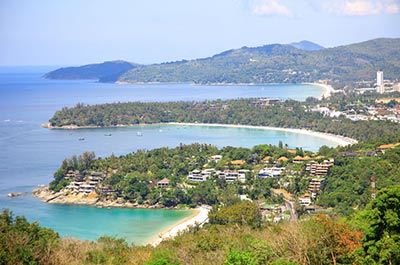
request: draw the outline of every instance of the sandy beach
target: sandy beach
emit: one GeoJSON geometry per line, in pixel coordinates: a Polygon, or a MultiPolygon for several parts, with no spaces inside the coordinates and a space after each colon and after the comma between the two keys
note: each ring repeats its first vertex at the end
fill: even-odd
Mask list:
{"type": "Polygon", "coordinates": [[[321,87],[323,90],[323,92],[319,98],[320,99],[325,98],[329,98],[334,92],[335,94],[335,89],[330,85],[318,83],[303,83],[309,85],[313,85],[321,87]]]}
{"type": "Polygon", "coordinates": [[[158,238],[151,243],[152,246],[156,246],[161,243],[164,239],[171,238],[175,237],[179,232],[183,231],[189,227],[190,226],[192,226],[196,224],[202,224],[208,220],[208,213],[211,209],[210,206],[200,206],[202,207],[198,207],[194,210],[197,211],[191,216],[182,220],[159,235],[158,238]]]}
{"type": "Polygon", "coordinates": [[[272,130],[279,131],[296,133],[313,136],[328,140],[337,144],[338,145],[343,146],[350,145],[358,143],[358,141],[354,139],[338,135],[326,133],[319,132],[303,129],[281,128],[277,127],[263,126],[239,125],[225,124],[216,124],[194,123],[180,123],[172,122],[167,124],[175,125],[190,126],[204,126],[221,127],[240,128],[253,129],[272,130]]]}

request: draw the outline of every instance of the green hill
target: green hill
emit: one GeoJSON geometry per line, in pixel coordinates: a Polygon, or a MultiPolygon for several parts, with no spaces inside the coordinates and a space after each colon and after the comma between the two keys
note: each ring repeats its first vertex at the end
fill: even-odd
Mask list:
{"type": "Polygon", "coordinates": [[[325,48],[315,43],[305,40],[302,41],[288,44],[298,49],[310,51],[315,51],[324,49],[325,48]]]}
{"type": "Polygon", "coordinates": [[[104,82],[139,83],[154,82],[197,83],[205,84],[220,83],[224,84],[253,83],[291,83],[314,82],[320,80],[326,80],[335,87],[339,88],[349,85],[354,86],[355,83],[363,80],[368,81],[373,85],[377,70],[383,70],[385,79],[398,80],[400,75],[400,39],[388,39],[382,38],[354,44],[325,49],[314,43],[306,41],[284,45],[280,44],[273,44],[250,48],[244,47],[237,49],[228,50],[207,58],[148,65],[137,65],[122,61],[107,62],[100,64],[94,64],[77,67],[62,68],[46,74],[44,78],[55,79],[94,79],[104,82]]]}
{"type": "Polygon", "coordinates": [[[289,83],[312,82],[322,79],[327,79],[337,87],[363,80],[375,80],[376,70],[384,70],[385,78],[396,79],[400,73],[400,39],[376,39],[360,43],[314,51],[308,51],[288,45],[275,44],[252,48],[245,47],[226,51],[208,58],[144,66],[129,70],[120,77],[119,81],[126,82],[179,82],[210,83],[289,83]]]}
{"type": "Polygon", "coordinates": [[[88,79],[98,80],[102,82],[114,82],[118,79],[121,74],[137,66],[138,65],[123,61],[110,61],[102,63],[96,64],[91,64],[77,67],[73,67],[61,68],[48,73],[44,75],[44,78],[50,79],[65,80],[88,79]]]}

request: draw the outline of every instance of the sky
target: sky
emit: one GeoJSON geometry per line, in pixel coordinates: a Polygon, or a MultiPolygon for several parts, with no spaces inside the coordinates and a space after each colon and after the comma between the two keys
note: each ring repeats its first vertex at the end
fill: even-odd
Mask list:
{"type": "Polygon", "coordinates": [[[275,43],[283,44],[305,40],[312,41],[326,47],[332,47],[384,37],[393,38],[400,38],[400,0],[56,0],[0,0],[0,65],[78,65],[119,59],[137,63],[147,64],[208,57],[226,50],[245,46],[252,47],[275,43]]]}

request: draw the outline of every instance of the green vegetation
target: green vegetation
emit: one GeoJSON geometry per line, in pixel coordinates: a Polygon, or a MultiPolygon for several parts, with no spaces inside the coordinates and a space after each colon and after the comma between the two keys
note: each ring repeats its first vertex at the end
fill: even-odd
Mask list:
{"type": "Polygon", "coordinates": [[[181,145],[175,148],[160,148],[148,151],[142,150],[119,157],[111,156],[107,158],[94,158],[94,153],[86,152],[80,156],[75,155],[71,158],[63,161],[61,167],[54,175],[54,179],[48,187],[52,190],[58,192],[74,180],[65,178],[68,172],[78,170],[82,172],[101,172],[105,174],[105,180],[101,182],[101,187],[107,187],[108,192],[97,191],[101,200],[115,200],[119,199],[127,202],[150,205],[160,205],[166,207],[174,207],[180,205],[184,205],[192,207],[203,204],[214,205],[219,203],[230,205],[238,201],[237,193],[245,194],[254,199],[265,199],[273,201],[280,201],[271,195],[270,188],[278,188],[277,179],[254,179],[254,175],[258,172],[251,173],[250,178],[245,185],[238,182],[228,183],[225,179],[221,179],[214,174],[211,179],[198,183],[191,183],[186,180],[190,171],[197,169],[212,168],[216,170],[235,169],[253,169],[259,166],[261,159],[267,154],[278,158],[282,153],[286,155],[287,151],[268,145],[257,146],[252,149],[243,148],[225,147],[220,150],[214,146],[203,144],[192,144],[190,145],[181,145]],[[166,177],[171,181],[168,188],[163,189],[157,188],[157,182],[166,177]],[[209,161],[210,157],[217,154],[222,155],[223,159],[217,163],[213,161],[209,161]],[[246,163],[241,166],[231,165],[229,161],[243,159],[246,163]]]}
{"type": "Polygon", "coordinates": [[[41,228],[38,223],[28,223],[24,217],[19,216],[14,218],[11,212],[4,209],[0,216],[0,264],[46,264],[48,259],[53,255],[55,246],[59,238],[58,234],[51,230],[46,228],[41,228]]]}
{"type": "Polygon", "coordinates": [[[180,61],[149,65],[133,65],[125,63],[124,67],[118,66],[114,73],[108,72],[112,76],[104,76],[103,64],[83,66],[79,68],[69,68],[59,69],[48,74],[44,77],[55,79],[98,79],[105,82],[115,81],[126,82],[186,82],[207,84],[212,83],[291,83],[312,82],[323,79],[327,79],[336,87],[340,88],[361,80],[374,80],[376,71],[381,68],[385,73],[385,77],[395,80],[400,72],[400,67],[398,63],[400,59],[400,39],[375,39],[365,42],[319,50],[316,46],[311,49],[318,49],[308,51],[309,43],[301,43],[290,45],[272,44],[253,48],[245,47],[226,51],[208,58],[180,61]],[[297,45],[300,49],[293,47],[297,45]]]}
{"type": "Polygon", "coordinates": [[[372,143],[389,143],[400,139],[400,127],[396,124],[383,121],[352,121],[344,117],[334,118],[324,117],[321,113],[306,111],[317,103],[300,102],[289,100],[271,105],[260,105],[261,101],[257,99],[241,99],[237,100],[192,102],[143,103],[139,102],[103,104],[88,106],[79,104],[72,108],[65,108],[56,112],[49,122],[53,126],[59,127],[72,125],[83,126],[108,126],[178,122],[240,124],[260,126],[270,126],[288,128],[303,128],[346,136],[360,141],[372,143]]]}
{"type": "Polygon", "coordinates": [[[321,214],[311,215],[299,222],[286,222],[276,223],[262,222],[255,226],[248,222],[240,222],[240,215],[255,210],[250,202],[238,203],[223,207],[217,212],[210,214],[213,219],[217,215],[219,220],[233,220],[228,222],[210,223],[201,228],[196,225],[173,239],[166,240],[156,247],[146,246],[130,246],[122,239],[103,237],[96,242],[80,241],[66,238],[62,239],[49,229],[40,228],[37,223],[30,224],[22,217],[14,218],[10,212],[6,210],[0,216],[0,264],[8,264],[156,264],[291,264],[367,264],[386,265],[399,263],[399,236],[400,186],[397,185],[380,190],[376,199],[371,201],[364,210],[343,220],[321,214]]]}
{"type": "MultiPolygon", "coordinates": [[[[175,148],[160,148],[148,151],[141,150],[119,157],[111,156],[107,158],[94,158],[94,154],[89,152],[64,160],[60,168],[54,175],[54,179],[50,184],[50,189],[58,192],[73,180],[65,178],[67,172],[78,170],[88,175],[92,172],[104,172],[105,178],[100,187],[107,187],[108,192],[98,191],[99,199],[134,203],[146,205],[157,205],[163,207],[173,207],[181,205],[192,207],[203,204],[228,206],[238,203],[238,194],[244,195],[253,200],[260,200],[275,203],[283,202],[281,197],[272,194],[271,188],[279,188],[280,183],[287,183],[286,189],[294,195],[306,193],[309,181],[313,177],[305,171],[306,163],[296,164],[292,163],[293,158],[300,154],[321,161],[327,158],[334,159],[334,165],[325,178],[326,184],[316,203],[321,206],[334,209],[334,212],[344,215],[349,215],[357,209],[363,209],[371,199],[371,176],[376,176],[376,184],[379,189],[392,186],[399,183],[398,177],[400,173],[400,146],[388,150],[384,153],[378,152],[372,157],[363,155],[367,151],[374,150],[374,145],[361,143],[351,147],[356,157],[343,157],[341,153],[347,153],[350,147],[332,148],[324,146],[317,153],[296,149],[296,153],[283,146],[259,145],[250,149],[242,148],[226,147],[219,149],[214,146],[202,144],[181,145],[175,148]],[[222,171],[228,169],[244,169],[249,170],[246,174],[246,181],[243,183],[239,181],[229,182],[215,174],[209,179],[203,182],[189,182],[187,176],[192,170],[210,168],[222,171]],[[268,155],[271,161],[277,161],[281,157],[287,157],[288,161],[279,163],[286,166],[287,172],[279,178],[257,178],[258,171],[263,168],[262,159],[268,155]],[[157,182],[166,177],[170,180],[169,188],[157,188],[157,182]],[[218,163],[208,160],[214,155],[222,155],[222,159],[218,163]],[[240,159],[245,162],[242,166],[232,165],[231,161],[240,159]]],[[[230,220],[222,220],[215,214],[215,223],[220,224],[235,222],[230,220]]]]}
{"type": "Polygon", "coordinates": [[[102,82],[114,82],[118,79],[120,75],[129,70],[136,67],[138,65],[123,61],[110,61],[105,63],[85,65],[78,67],[73,67],[61,68],[48,73],[44,75],[45,78],[50,79],[70,80],[81,79],[90,79],[99,80],[102,82]]]}

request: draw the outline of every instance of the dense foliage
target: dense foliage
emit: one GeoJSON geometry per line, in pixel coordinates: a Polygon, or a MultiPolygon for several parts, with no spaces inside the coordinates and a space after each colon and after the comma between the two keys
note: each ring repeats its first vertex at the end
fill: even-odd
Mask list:
{"type": "Polygon", "coordinates": [[[135,82],[183,82],[206,83],[291,83],[312,82],[323,79],[329,79],[335,87],[341,87],[362,80],[374,80],[378,69],[384,70],[386,78],[397,79],[400,69],[398,62],[400,58],[399,39],[376,39],[360,43],[315,51],[308,51],[297,49],[289,45],[272,44],[254,48],[245,47],[226,51],[208,58],[151,65],[138,67],[127,72],[121,76],[120,81],[135,82]]]}
{"type": "MultiPolygon", "coordinates": [[[[283,265],[312,264],[351,264],[355,259],[357,251],[361,251],[361,241],[362,233],[358,230],[351,229],[346,223],[320,215],[298,223],[265,224],[258,228],[251,228],[244,224],[208,225],[202,228],[194,227],[172,239],[164,241],[158,246],[154,248],[150,246],[130,246],[122,239],[103,237],[96,242],[81,241],[55,238],[53,244],[49,244],[39,252],[35,252],[41,260],[37,260],[35,256],[22,256],[22,252],[16,252],[9,248],[3,246],[13,245],[15,248],[27,251],[37,251],[34,243],[28,244],[20,240],[0,241],[1,250],[0,263],[9,265],[20,264],[119,264],[239,264],[279,264],[283,265]]],[[[2,230],[1,236],[14,239],[15,234],[10,230],[2,230]]],[[[46,242],[49,236],[42,233],[37,235],[37,241],[46,242]]],[[[241,213],[240,206],[234,206],[241,213]]]]}
{"type": "Polygon", "coordinates": [[[258,99],[241,99],[239,100],[188,102],[146,103],[137,102],[106,104],[87,106],[79,104],[72,108],[65,108],[56,112],[49,122],[53,126],[66,126],[70,125],[85,126],[108,126],[161,123],[170,122],[215,123],[252,125],[259,126],[269,126],[289,128],[305,128],[317,131],[342,135],[366,142],[377,143],[385,143],[400,140],[400,126],[389,122],[381,121],[352,121],[343,117],[333,118],[325,117],[319,113],[306,111],[307,107],[303,103],[291,100],[267,106],[258,105],[258,99]]]}
{"type": "Polygon", "coordinates": [[[395,80],[400,72],[399,59],[400,59],[399,39],[375,39],[369,41],[327,49],[308,50],[303,48],[305,43],[295,48],[296,44],[292,45],[271,44],[253,48],[245,47],[238,49],[229,50],[207,58],[148,65],[135,65],[125,62],[108,62],[101,64],[87,65],[80,67],[72,67],[59,69],[49,73],[45,77],[55,79],[99,79],[104,82],[112,82],[116,81],[125,82],[164,82],[221,83],[291,83],[312,82],[323,79],[327,79],[338,88],[362,80],[374,80],[376,71],[380,69],[385,72],[385,77],[395,80]]]}
{"type": "Polygon", "coordinates": [[[65,179],[66,173],[71,170],[106,172],[107,177],[102,184],[112,190],[114,194],[100,194],[101,199],[115,200],[119,198],[124,201],[141,204],[153,205],[157,204],[167,207],[172,207],[182,204],[189,206],[194,206],[204,204],[213,205],[221,202],[228,206],[238,201],[237,193],[245,194],[254,199],[260,199],[279,200],[271,195],[270,188],[278,187],[277,179],[253,179],[253,172],[247,184],[249,189],[243,188],[237,183],[228,183],[224,180],[216,177],[200,183],[188,183],[192,186],[182,186],[181,184],[186,181],[189,172],[195,169],[202,169],[206,165],[217,170],[232,169],[252,169],[258,165],[263,157],[270,155],[277,158],[283,154],[290,155],[282,148],[269,145],[263,145],[257,146],[252,149],[228,147],[220,149],[214,146],[203,144],[193,144],[189,145],[181,145],[175,148],[160,148],[148,151],[142,150],[118,157],[114,156],[94,159],[94,153],[86,152],[80,156],[75,155],[63,161],[60,169],[55,172],[54,179],[48,187],[55,192],[59,191],[71,182],[71,179],[65,179]],[[167,177],[171,182],[167,189],[157,189],[157,181],[167,177]],[[243,159],[246,163],[242,166],[231,165],[229,161],[243,159]],[[209,160],[211,155],[222,155],[223,159],[217,163],[209,160]]]}
{"type": "Polygon", "coordinates": [[[137,66],[138,65],[123,61],[110,61],[105,63],[85,65],[78,67],[71,67],[61,68],[48,73],[44,75],[45,78],[52,79],[64,79],[68,80],[83,79],[89,79],[100,80],[104,82],[114,82],[118,79],[120,75],[129,70],[137,66]]]}
{"type": "Polygon", "coordinates": [[[14,217],[12,213],[8,210],[4,210],[0,215],[0,264],[45,264],[46,262],[54,252],[54,247],[59,238],[58,234],[49,229],[40,227],[38,223],[29,223],[24,217],[20,216],[14,217]]]}
{"type": "Polygon", "coordinates": [[[363,239],[364,260],[369,262],[374,261],[378,264],[400,264],[400,186],[398,185],[383,189],[379,192],[378,197],[367,206],[366,210],[359,214],[367,220],[365,235],[363,239]]]}

